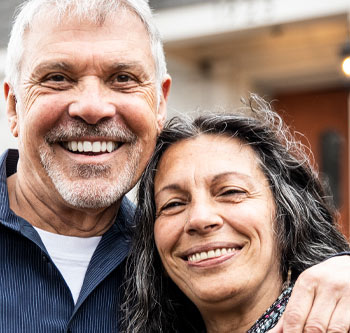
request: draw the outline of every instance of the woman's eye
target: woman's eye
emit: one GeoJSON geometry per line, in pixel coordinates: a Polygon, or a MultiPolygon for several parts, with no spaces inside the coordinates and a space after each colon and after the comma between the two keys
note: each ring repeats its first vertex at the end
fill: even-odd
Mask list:
{"type": "Polygon", "coordinates": [[[225,195],[238,194],[244,194],[245,192],[241,190],[233,189],[229,189],[231,190],[226,190],[221,194],[225,195]]]}
{"type": "Polygon", "coordinates": [[[184,204],[184,203],[177,201],[172,202],[168,203],[162,207],[162,210],[167,209],[175,208],[176,207],[183,206],[184,204]]]}
{"type": "Polygon", "coordinates": [[[247,192],[241,189],[231,188],[233,189],[226,189],[220,192],[218,196],[225,197],[236,199],[241,199],[247,195],[247,192]]]}
{"type": "Polygon", "coordinates": [[[181,201],[172,201],[170,202],[169,202],[160,207],[160,208],[157,215],[166,214],[176,214],[176,213],[181,211],[183,208],[185,204],[185,202],[181,201]]]}

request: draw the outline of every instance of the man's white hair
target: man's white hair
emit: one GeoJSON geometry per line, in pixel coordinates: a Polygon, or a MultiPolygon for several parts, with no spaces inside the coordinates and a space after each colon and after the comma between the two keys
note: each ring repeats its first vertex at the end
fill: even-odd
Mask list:
{"type": "Polygon", "coordinates": [[[6,81],[8,81],[15,91],[18,85],[21,71],[21,64],[24,51],[24,45],[25,33],[30,30],[35,18],[44,14],[51,14],[53,19],[57,19],[58,24],[68,18],[73,18],[79,20],[87,20],[96,24],[102,24],[108,15],[115,13],[121,8],[130,10],[136,14],[142,21],[149,35],[151,45],[151,49],[155,64],[156,74],[156,81],[158,96],[161,92],[161,84],[167,72],[165,59],[162,42],[157,28],[154,23],[153,16],[147,0],[28,0],[18,7],[11,33],[7,51],[6,70],[6,81]]]}

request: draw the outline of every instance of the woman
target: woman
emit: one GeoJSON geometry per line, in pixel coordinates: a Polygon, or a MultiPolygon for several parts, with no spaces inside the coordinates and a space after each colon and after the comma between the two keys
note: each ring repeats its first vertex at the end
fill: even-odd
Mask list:
{"type": "Polygon", "coordinates": [[[193,121],[174,119],[159,137],[156,150],[141,181],[139,191],[139,205],[136,216],[135,241],[130,259],[133,272],[126,287],[128,298],[124,305],[126,322],[125,331],[133,332],[265,332],[274,326],[282,314],[288,300],[294,281],[303,270],[339,252],[348,250],[348,243],[335,226],[336,213],[322,185],[312,169],[302,146],[293,139],[277,114],[273,112],[265,102],[252,95],[250,107],[241,114],[229,115],[205,115],[193,121]]]}

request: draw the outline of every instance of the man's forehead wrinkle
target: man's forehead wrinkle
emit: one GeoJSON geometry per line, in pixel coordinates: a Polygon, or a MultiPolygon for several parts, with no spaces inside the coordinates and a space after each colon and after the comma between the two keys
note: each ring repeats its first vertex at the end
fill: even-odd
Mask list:
{"type": "MultiPolygon", "coordinates": [[[[90,9],[86,12],[82,12],[75,10],[76,8],[74,5],[66,6],[63,8],[56,8],[61,3],[57,2],[56,5],[48,4],[40,9],[38,13],[34,17],[33,24],[39,22],[47,17],[52,17],[53,22],[56,26],[60,26],[68,22],[77,23],[83,25],[87,23],[92,24],[98,27],[103,26],[107,17],[113,15],[109,12],[93,13],[90,9]]],[[[116,13],[120,11],[117,9],[116,13]]]]}
{"type": "Polygon", "coordinates": [[[42,32],[42,24],[48,17],[52,18],[51,23],[58,29],[62,31],[65,30],[63,26],[68,26],[67,30],[73,30],[80,31],[89,30],[93,27],[100,28],[107,27],[112,23],[117,24],[123,20],[129,20],[131,16],[139,21],[144,28],[148,36],[148,32],[144,22],[136,12],[133,9],[128,7],[128,5],[121,2],[117,10],[116,8],[110,11],[96,13],[89,10],[85,12],[76,11],[74,6],[67,7],[63,10],[59,10],[54,6],[49,5],[48,7],[41,9],[35,16],[29,27],[24,30],[31,30],[37,27],[42,32]],[[68,27],[72,25],[79,25],[75,30],[68,27]]]}
{"type": "Polygon", "coordinates": [[[142,64],[139,62],[135,61],[131,61],[129,62],[119,62],[121,63],[116,62],[112,62],[109,66],[117,69],[121,69],[138,68],[143,68],[142,64]]]}

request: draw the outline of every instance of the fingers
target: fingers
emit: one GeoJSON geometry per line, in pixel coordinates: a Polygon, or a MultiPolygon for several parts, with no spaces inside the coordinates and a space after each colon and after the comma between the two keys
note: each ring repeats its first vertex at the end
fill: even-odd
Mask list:
{"type": "Polygon", "coordinates": [[[283,316],[283,333],[302,333],[310,311],[312,307],[314,301],[316,286],[314,279],[308,274],[302,273],[297,281],[295,285],[291,296],[283,316]]]}
{"type": "Polygon", "coordinates": [[[346,333],[350,331],[350,310],[349,301],[346,299],[341,299],[338,303],[335,310],[334,311],[328,326],[327,333],[346,333]]]}
{"type": "Polygon", "coordinates": [[[350,332],[350,256],[343,256],[330,259],[307,270],[300,275],[297,281],[285,312],[281,331],[279,324],[272,333],[346,333],[350,332]]]}
{"type": "MultiPolygon", "coordinates": [[[[321,286],[321,281],[318,285],[315,293],[316,295],[305,325],[304,330],[305,333],[316,333],[320,332],[335,333],[345,333],[349,332],[350,326],[350,286],[349,263],[349,257],[345,256],[328,260],[321,264],[325,268],[332,269],[332,272],[337,272],[337,274],[332,274],[332,278],[327,281],[327,284],[321,286]],[[328,266],[338,264],[338,268],[328,266]]],[[[328,273],[327,272],[323,272],[323,276],[328,273]]]]}
{"type": "Polygon", "coordinates": [[[317,290],[317,296],[314,300],[313,305],[305,324],[303,332],[306,333],[320,333],[329,332],[328,327],[332,317],[332,315],[337,304],[337,302],[341,295],[335,294],[331,298],[328,293],[323,291],[317,290]]]}

